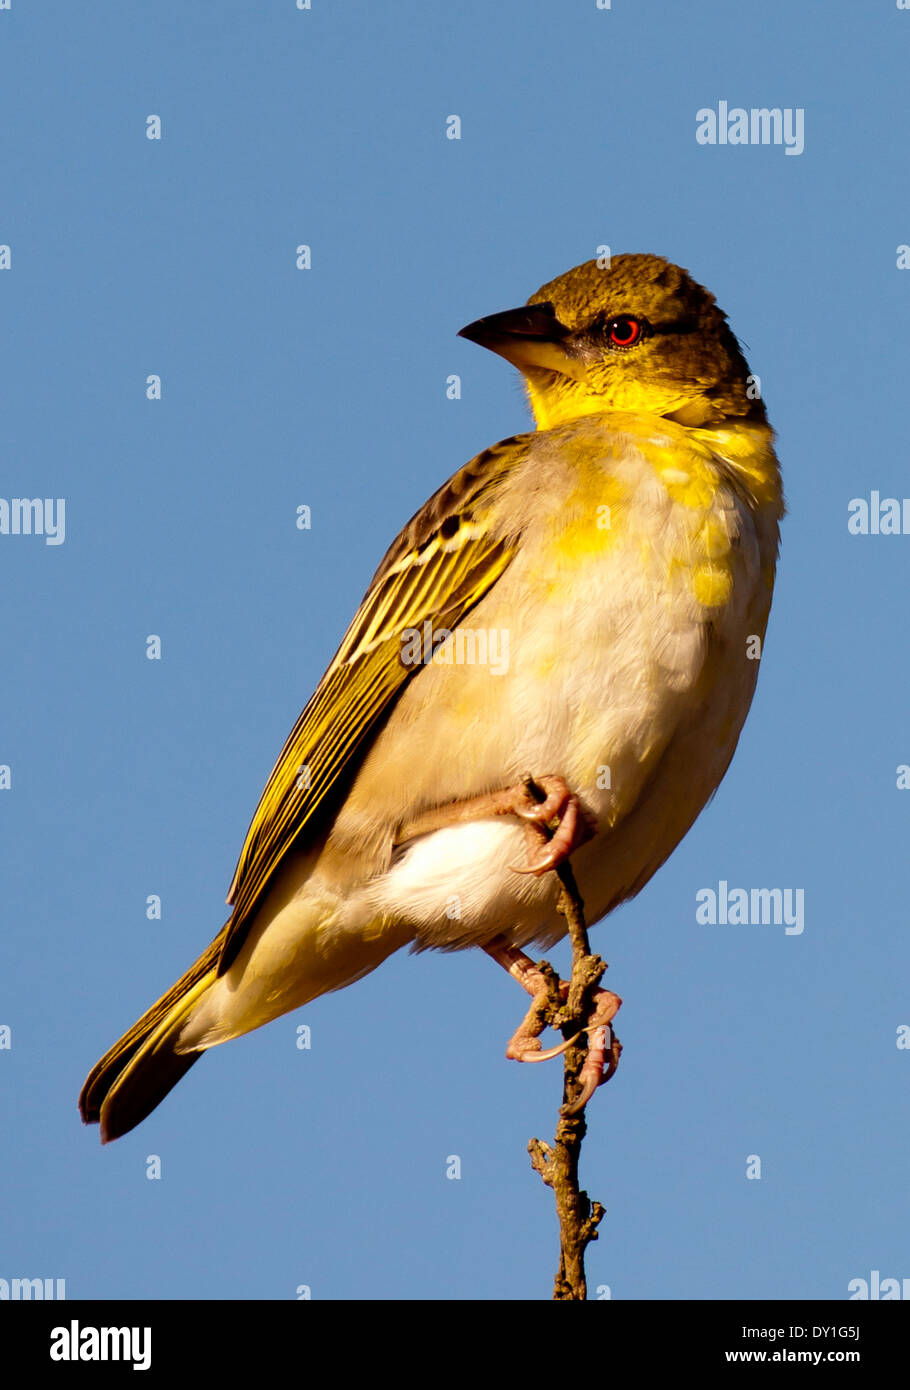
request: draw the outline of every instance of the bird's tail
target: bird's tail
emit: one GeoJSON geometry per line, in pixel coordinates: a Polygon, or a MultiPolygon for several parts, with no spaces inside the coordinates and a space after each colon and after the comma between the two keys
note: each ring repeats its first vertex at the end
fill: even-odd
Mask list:
{"type": "Polygon", "coordinates": [[[190,968],[97,1063],[84,1083],[78,1102],[84,1123],[100,1123],[102,1144],[116,1139],[134,1128],[151,1112],[201,1055],[201,1050],[178,1054],[176,1043],[189,1014],[217,977],[217,967],[224,936],[223,931],[190,968]]]}

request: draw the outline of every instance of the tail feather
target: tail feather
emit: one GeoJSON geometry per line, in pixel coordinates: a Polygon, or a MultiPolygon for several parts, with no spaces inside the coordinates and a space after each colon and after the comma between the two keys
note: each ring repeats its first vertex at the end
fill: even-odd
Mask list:
{"type": "Polygon", "coordinates": [[[100,1123],[102,1144],[118,1138],[139,1124],[157,1105],[201,1055],[201,1051],[178,1054],[175,1046],[188,1014],[215,978],[225,934],[223,930],[194,964],[97,1063],[85,1081],[79,1099],[80,1112],[84,1123],[100,1123]]]}

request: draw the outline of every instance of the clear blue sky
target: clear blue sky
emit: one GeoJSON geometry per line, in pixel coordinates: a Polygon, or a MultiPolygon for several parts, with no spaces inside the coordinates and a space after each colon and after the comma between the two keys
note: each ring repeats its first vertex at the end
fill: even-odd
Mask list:
{"type": "Polygon", "coordinates": [[[891,1],[738,4],[507,0],[278,3],[14,3],[0,14],[0,243],[11,246],[12,269],[0,272],[2,497],[66,497],[66,542],[0,535],[0,759],[13,773],[0,798],[0,1016],[14,1042],[2,1052],[0,1277],[65,1277],[70,1297],[289,1298],[305,1283],[316,1298],[549,1298],[556,1256],[554,1206],[524,1152],[529,1137],[552,1137],[562,1069],[507,1064],[502,1050],[525,1005],[519,991],[481,954],[397,956],[363,982],[205,1057],[143,1127],[105,1150],[77,1118],[76,1093],[91,1063],[211,940],[247,821],[284,737],[327,663],[384,548],[429,492],[483,446],[529,426],[516,372],[455,334],[470,319],[511,306],[598,248],[664,253],[713,289],[745,345],[778,434],[789,505],[776,598],[755,703],[730,774],[692,832],[645,892],[592,933],[623,1003],[621,1072],[590,1108],[582,1180],[608,1208],[588,1275],[618,1298],[845,1297],[851,1278],[908,1275],[910,1052],[896,1048],[897,1028],[910,1023],[907,843],[910,792],[896,789],[897,766],[910,761],[907,537],[848,535],[849,500],[908,493],[908,272],[896,269],[897,246],[910,241],[905,125],[910,16],[891,1]],[[719,883],[804,889],[805,931],[697,924],[695,893],[719,883]],[[695,112],[720,103],[804,110],[806,150],[697,144],[695,112]],[[447,374],[463,376],[462,400],[445,399],[447,374]],[[162,636],[163,660],[145,659],[147,634],[162,636]],[[312,270],[294,269],[299,243],[312,246],[312,270]],[[162,375],[162,401],[144,397],[150,373],[162,375]],[[146,920],[147,895],[162,896],[162,920],[146,920]],[[448,115],[461,115],[463,139],[444,138],[448,115]],[[748,1155],[761,1156],[762,1180],[746,1180],[748,1155]],[[146,139],[148,115],[161,116],[163,139],[146,139]],[[294,526],[300,504],[312,507],[312,530],[294,526]],[[300,1022],[313,1030],[310,1051],[295,1047],[300,1022]],[[462,1180],[445,1179],[450,1154],[461,1156],[462,1180]],[[150,1154],[161,1156],[162,1180],[145,1177],[150,1154]]]}

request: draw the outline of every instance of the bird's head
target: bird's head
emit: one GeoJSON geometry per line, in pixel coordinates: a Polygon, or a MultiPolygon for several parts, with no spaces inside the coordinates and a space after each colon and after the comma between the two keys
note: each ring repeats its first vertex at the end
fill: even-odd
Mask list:
{"type": "Polygon", "coordinates": [[[688,426],[711,426],[731,417],[764,422],[765,411],[738,343],[713,295],[695,282],[685,270],[659,257],[643,253],[615,256],[607,269],[592,259],[544,285],[520,308],[482,318],[462,329],[460,335],[500,353],[524,374],[537,427],[547,429],[583,415],[618,410],[670,417],[688,426]]]}

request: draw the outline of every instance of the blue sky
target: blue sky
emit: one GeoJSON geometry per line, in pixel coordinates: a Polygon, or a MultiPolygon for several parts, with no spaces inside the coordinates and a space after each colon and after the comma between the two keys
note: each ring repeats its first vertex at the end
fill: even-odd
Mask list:
{"type": "Polygon", "coordinates": [[[0,1020],[13,1036],[0,1058],[4,1103],[0,1277],[64,1277],[70,1297],[291,1299],[306,1284],[315,1298],[549,1298],[557,1253],[552,1200],[527,1160],[527,1139],[553,1135],[561,1067],[519,1068],[502,1057],[524,998],[482,954],[396,956],[366,980],[205,1057],[141,1129],[103,1150],[78,1120],[75,1097],[89,1066],[215,935],[242,835],[276,753],[332,653],[379,558],[403,522],[447,476],[486,445],[529,426],[516,372],[455,334],[470,319],[512,306],[599,247],[666,254],[714,291],[744,344],[776,427],[788,501],[777,592],[754,707],[727,779],[684,843],[644,892],[591,934],[623,1001],[621,1071],[590,1108],[582,1181],[608,1211],[588,1259],[589,1284],[620,1298],[845,1298],[851,1278],[907,1275],[909,1054],[895,1040],[910,1018],[906,872],[910,792],[897,789],[897,766],[910,762],[907,536],[850,536],[849,500],[907,493],[908,273],[897,269],[898,246],[910,242],[904,118],[910,17],[892,2],[739,5],[526,0],[353,3],[73,4],[14,2],[0,17],[1,239],[12,259],[0,276],[1,496],[66,498],[65,543],[0,534],[0,760],[12,773],[0,797],[0,1020]],[[697,924],[696,892],[720,882],[805,890],[805,931],[697,924]],[[698,144],[695,113],[719,105],[802,109],[806,149],[698,144]],[[162,661],[145,659],[147,634],[162,636],[162,661]],[[448,374],[462,376],[462,400],[445,399],[448,374]],[[146,920],[147,895],[161,895],[162,920],[146,920]],[[149,374],[161,374],[162,400],[145,399],[149,374]],[[448,115],[461,116],[462,140],[444,138],[448,115]],[[312,246],[312,269],[294,268],[300,243],[312,246]],[[146,139],[148,115],[161,116],[162,140],[146,139]],[[311,530],[296,529],[298,505],[312,508],[311,530]],[[295,1047],[299,1023],[312,1029],[310,1050],[295,1047]]]}

